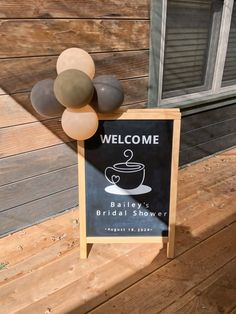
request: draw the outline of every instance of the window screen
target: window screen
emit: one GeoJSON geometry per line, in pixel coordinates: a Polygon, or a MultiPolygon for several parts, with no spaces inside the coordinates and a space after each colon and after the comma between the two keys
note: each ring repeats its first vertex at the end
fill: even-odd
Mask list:
{"type": "Polygon", "coordinates": [[[219,0],[167,0],[167,7],[166,31],[165,40],[164,67],[163,75],[162,98],[166,98],[209,89],[213,75],[213,71],[216,55],[220,25],[220,16],[222,12],[223,1],[219,0]]]}

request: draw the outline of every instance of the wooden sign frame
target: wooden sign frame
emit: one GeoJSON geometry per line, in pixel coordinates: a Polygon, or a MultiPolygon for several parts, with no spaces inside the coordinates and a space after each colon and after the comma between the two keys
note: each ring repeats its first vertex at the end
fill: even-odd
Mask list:
{"type": "Polygon", "coordinates": [[[178,164],[179,160],[180,131],[181,121],[181,114],[179,109],[131,109],[126,111],[121,111],[110,114],[99,114],[99,120],[118,120],[122,119],[133,120],[173,120],[172,152],[171,161],[170,199],[169,204],[169,212],[168,235],[167,237],[157,236],[116,236],[102,237],[98,236],[94,237],[88,237],[86,231],[86,193],[85,160],[85,156],[84,141],[77,141],[78,155],[78,166],[79,196],[80,228],[80,258],[87,258],[88,253],[87,246],[88,244],[99,243],[167,243],[167,258],[174,258],[175,229],[176,215],[177,191],[178,164]]]}

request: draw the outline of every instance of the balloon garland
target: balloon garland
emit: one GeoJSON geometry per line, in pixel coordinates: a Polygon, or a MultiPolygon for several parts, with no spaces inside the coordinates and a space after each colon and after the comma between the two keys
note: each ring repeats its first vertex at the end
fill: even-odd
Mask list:
{"type": "Polygon", "coordinates": [[[110,113],[119,108],[123,102],[124,98],[124,92],[120,81],[111,75],[102,75],[94,78],[95,72],[95,65],[91,56],[85,50],[78,48],[70,48],[65,50],[59,55],[56,66],[58,76],[55,80],[51,79],[47,79],[37,82],[32,88],[30,97],[32,106],[40,115],[53,118],[62,115],[61,121],[64,132],[70,137],[77,140],[85,140],[91,137],[96,133],[98,126],[98,119],[97,112],[102,113],[110,113]]]}

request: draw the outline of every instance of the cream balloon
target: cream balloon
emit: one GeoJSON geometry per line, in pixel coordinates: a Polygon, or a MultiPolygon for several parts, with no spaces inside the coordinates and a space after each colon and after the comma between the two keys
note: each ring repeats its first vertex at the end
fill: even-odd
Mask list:
{"type": "Polygon", "coordinates": [[[90,105],[87,105],[79,109],[72,109],[68,108],[63,112],[61,121],[64,132],[70,137],[76,140],[85,140],[91,137],[96,133],[98,126],[98,117],[95,111],[90,105]]]}
{"type": "Polygon", "coordinates": [[[59,55],[56,66],[57,72],[59,74],[64,71],[70,69],[76,69],[81,71],[85,73],[86,73],[92,80],[95,74],[95,66],[94,62],[92,58],[85,50],[78,48],[70,48],[65,50],[59,55]]]}

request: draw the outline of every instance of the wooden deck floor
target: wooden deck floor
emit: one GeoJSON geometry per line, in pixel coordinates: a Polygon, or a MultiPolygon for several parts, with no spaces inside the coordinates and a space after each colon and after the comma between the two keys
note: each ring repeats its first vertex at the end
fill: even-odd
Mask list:
{"type": "Polygon", "coordinates": [[[0,307],[0,314],[21,313],[88,313],[164,313],[168,314],[177,313],[236,313],[236,148],[181,170],[179,177],[179,188],[177,220],[176,258],[172,260],[166,259],[166,248],[156,244],[133,244],[93,245],[88,260],[79,261],[78,213],[76,209],[63,215],[4,238],[0,240],[0,307]]]}

